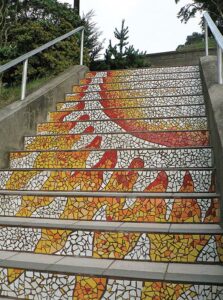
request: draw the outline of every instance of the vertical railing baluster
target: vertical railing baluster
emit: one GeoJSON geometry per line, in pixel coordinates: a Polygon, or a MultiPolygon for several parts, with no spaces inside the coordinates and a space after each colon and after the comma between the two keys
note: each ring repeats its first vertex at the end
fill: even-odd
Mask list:
{"type": "Polygon", "coordinates": [[[206,19],[205,22],[205,53],[207,57],[209,54],[209,48],[208,33],[208,25],[206,19]]]}
{"type": "Polygon", "coordinates": [[[26,59],[23,63],[23,68],[22,79],[21,94],[21,100],[24,100],[26,95],[26,91],[27,77],[28,61],[28,59],[26,59]]]}
{"type": "Polygon", "coordinates": [[[217,60],[218,76],[218,82],[219,84],[223,84],[223,79],[222,70],[223,72],[222,65],[223,67],[222,60],[222,51],[219,45],[217,45],[217,60]]]}
{"type": "Polygon", "coordinates": [[[84,44],[84,30],[83,28],[81,35],[81,40],[80,55],[80,65],[83,65],[83,58],[84,44]]]}

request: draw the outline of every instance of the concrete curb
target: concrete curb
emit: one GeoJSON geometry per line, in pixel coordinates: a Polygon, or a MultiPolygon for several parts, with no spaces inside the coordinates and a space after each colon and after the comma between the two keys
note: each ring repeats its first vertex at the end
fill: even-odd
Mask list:
{"type": "Polygon", "coordinates": [[[213,145],[216,162],[217,182],[217,190],[221,195],[221,226],[223,226],[223,85],[217,84],[217,60],[215,56],[209,56],[207,57],[202,57],[200,60],[201,74],[203,81],[204,94],[207,107],[207,113],[209,121],[209,126],[211,133],[211,144],[213,145]]]}

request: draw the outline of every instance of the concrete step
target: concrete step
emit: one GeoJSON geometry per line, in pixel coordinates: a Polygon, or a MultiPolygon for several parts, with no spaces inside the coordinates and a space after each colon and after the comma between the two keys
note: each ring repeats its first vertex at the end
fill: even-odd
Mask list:
{"type": "Polygon", "coordinates": [[[146,118],[144,119],[151,118],[180,117],[199,116],[206,116],[206,110],[204,105],[195,105],[193,106],[159,107],[141,108],[143,107],[127,108],[102,108],[99,110],[90,110],[72,111],[72,109],[63,111],[49,112],[47,120],[50,122],[73,121],[78,120],[81,116],[88,115],[91,120],[100,120],[100,121],[108,119],[109,116],[113,119],[122,119],[124,118],[129,119],[146,118]]]}
{"type": "Polygon", "coordinates": [[[72,89],[73,93],[90,92],[111,91],[131,90],[140,89],[149,89],[170,88],[189,87],[191,86],[196,87],[201,89],[201,79],[188,79],[183,79],[168,80],[140,81],[128,82],[116,83],[95,84],[93,85],[74,85],[72,89]]]}
{"type": "Polygon", "coordinates": [[[184,299],[188,295],[196,295],[198,299],[206,300],[211,299],[221,299],[223,294],[223,267],[219,265],[172,263],[163,263],[141,262],[106,259],[100,260],[91,258],[69,257],[18,252],[0,251],[1,279],[1,295],[17,296],[21,297],[27,295],[40,299],[45,299],[47,294],[48,299],[71,299],[75,294],[79,300],[85,298],[88,294],[100,297],[94,299],[99,299],[103,292],[104,299],[119,299],[121,294],[124,299],[150,299],[147,297],[160,295],[160,299],[169,300],[175,292],[184,299]],[[67,297],[63,297],[65,289],[67,297]]]}
{"type": "Polygon", "coordinates": [[[133,75],[136,76],[140,76],[148,74],[163,74],[182,73],[183,72],[188,73],[199,72],[199,66],[185,66],[181,67],[173,67],[153,68],[146,68],[136,69],[122,70],[102,71],[98,71],[90,72],[86,73],[86,78],[98,78],[110,76],[116,77],[117,76],[129,76],[133,75]]]}
{"type": "MultiPolygon", "coordinates": [[[[18,151],[10,153],[10,169],[32,168],[36,169],[53,168],[91,168],[96,165],[109,156],[116,156],[116,163],[113,168],[122,168],[126,169],[134,158],[138,158],[142,160],[145,168],[161,168],[180,167],[205,168],[213,166],[212,148],[204,148],[198,147],[200,148],[184,149],[186,148],[178,149],[158,149],[154,150],[146,149],[115,150],[117,149],[105,150],[96,150],[88,149],[80,151],[63,151],[59,150],[55,151],[18,151]]],[[[108,163],[105,167],[111,168],[108,163]]]]}
{"type": "Polygon", "coordinates": [[[83,115],[75,121],[57,122],[49,122],[41,123],[37,125],[37,135],[56,134],[80,134],[84,132],[90,130],[96,134],[103,133],[111,133],[134,132],[148,132],[185,130],[185,131],[196,130],[208,130],[207,118],[205,117],[164,118],[136,119],[118,119],[96,120],[90,120],[89,115],[83,115]]]}
{"type": "Polygon", "coordinates": [[[143,81],[147,81],[152,80],[150,81],[159,80],[166,80],[187,79],[199,79],[200,77],[200,72],[195,71],[197,72],[191,72],[189,73],[185,72],[179,73],[181,72],[175,73],[167,73],[161,74],[163,73],[153,74],[148,74],[137,76],[139,75],[120,76],[116,77],[112,76],[106,77],[98,77],[81,79],[80,81],[80,85],[97,84],[113,83],[132,82],[139,81],[137,82],[143,81]]]}
{"type": "Polygon", "coordinates": [[[7,190],[42,191],[83,191],[96,192],[100,191],[109,192],[186,192],[204,193],[203,192],[215,192],[215,185],[214,170],[210,168],[204,169],[193,168],[187,169],[183,168],[155,169],[147,169],[143,168],[143,161],[137,158],[133,159],[127,170],[119,169],[105,169],[108,160],[112,167],[114,162],[113,157],[108,157],[102,162],[91,169],[51,169],[53,170],[36,169],[0,170],[0,189],[7,190]]]}
{"type": "Polygon", "coordinates": [[[178,97],[185,96],[199,96],[203,94],[203,92],[201,86],[190,86],[188,87],[182,87],[184,88],[178,87],[164,88],[142,89],[123,90],[111,91],[90,92],[72,93],[66,94],[65,99],[67,101],[93,100],[104,99],[119,99],[149,97],[162,97],[166,96],[173,97],[180,96],[178,97]]]}
{"type": "Polygon", "coordinates": [[[146,107],[177,106],[183,105],[187,106],[204,104],[204,98],[201,94],[200,96],[192,96],[170,97],[149,97],[145,98],[145,97],[130,99],[110,99],[106,100],[100,99],[99,100],[77,101],[61,102],[57,104],[57,110],[74,110],[81,111],[79,110],[101,109],[102,107],[107,108],[122,108],[146,107]]]}
{"type": "MultiPolygon", "coordinates": [[[[93,194],[90,192],[63,192],[45,191],[41,192],[35,191],[31,192],[15,191],[6,191],[0,190],[0,216],[6,217],[11,216],[15,218],[23,217],[23,223],[31,217],[34,218],[47,219],[65,220],[100,221],[104,224],[104,221],[117,222],[149,223],[153,222],[162,223],[215,223],[219,222],[220,210],[220,204],[219,195],[212,193],[156,193],[152,192],[140,193],[120,193],[97,192],[93,194]]],[[[7,218],[2,220],[7,222],[7,218]]]]}
{"type": "Polygon", "coordinates": [[[93,128],[89,128],[93,130],[89,132],[85,131],[78,134],[65,134],[49,135],[49,134],[33,136],[26,136],[24,140],[24,146],[26,150],[58,150],[101,149],[123,149],[128,148],[132,149],[137,148],[155,148],[166,147],[184,147],[209,146],[209,132],[205,130],[203,131],[162,131],[140,132],[129,132],[106,134],[92,134],[94,130],[93,128]]]}
{"type": "Polygon", "coordinates": [[[179,224],[175,225],[163,224],[152,224],[112,223],[110,222],[98,223],[94,221],[84,222],[80,221],[75,224],[71,221],[46,220],[30,219],[24,223],[22,218],[18,219],[0,218],[0,251],[10,251],[71,256],[78,256],[91,258],[136,261],[191,263],[202,263],[219,264],[223,262],[223,256],[221,252],[223,245],[223,230],[217,225],[212,224],[206,225],[191,224],[186,226],[179,224]]]}

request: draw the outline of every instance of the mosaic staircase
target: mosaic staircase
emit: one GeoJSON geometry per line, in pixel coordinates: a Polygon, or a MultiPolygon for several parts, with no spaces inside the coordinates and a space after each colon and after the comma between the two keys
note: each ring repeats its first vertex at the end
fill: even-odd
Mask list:
{"type": "Polygon", "coordinates": [[[11,152],[9,156],[10,169],[0,171],[0,298],[39,299],[110,299],[175,300],[223,299],[223,231],[219,225],[219,196],[216,192],[215,166],[200,77],[199,68],[195,66],[100,72],[89,72],[79,85],[73,87],[73,93],[66,95],[65,102],[57,103],[57,111],[49,113],[47,122],[37,125],[37,135],[24,137],[24,150],[11,152]]]}

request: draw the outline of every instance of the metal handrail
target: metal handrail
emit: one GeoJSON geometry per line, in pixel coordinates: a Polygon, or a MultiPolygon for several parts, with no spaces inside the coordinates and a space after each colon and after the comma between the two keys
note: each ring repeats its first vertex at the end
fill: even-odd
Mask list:
{"type": "Polygon", "coordinates": [[[208,29],[210,29],[214,37],[217,44],[217,60],[218,78],[218,82],[219,84],[223,84],[223,70],[222,66],[223,66],[222,62],[223,42],[223,37],[221,33],[215,24],[210,16],[207,12],[204,13],[205,31],[205,52],[207,57],[209,55],[208,40],[208,29]]]}
{"type": "Polygon", "coordinates": [[[22,84],[21,89],[21,100],[25,100],[26,90],[27,77],[28,65],[28,59],[33,56],[52,46],[61,41],[81,31],[81,35],[80,56],[80,65],[83,65],[83,60],[84,40],[84,30],[85,30],[84,26],[81,26],[57,38],[23,55],[1,66],[0,67],[0,73],[1,73],[22,62],[23,62],[22,84]]]}

